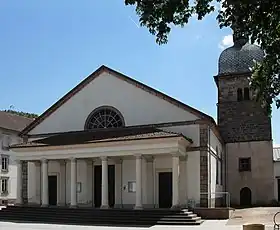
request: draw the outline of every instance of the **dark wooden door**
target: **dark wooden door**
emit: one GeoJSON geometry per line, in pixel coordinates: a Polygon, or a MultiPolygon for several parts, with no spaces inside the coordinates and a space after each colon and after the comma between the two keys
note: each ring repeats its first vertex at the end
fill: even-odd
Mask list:
{"type": "Polygon", "coordinates": [[[158,188],[159,188],[158,194],[159,200],[159,208],[170,208],[172,205],[172,172],[160,172],[159,175],[159,184],[158,188]]]}
{"type": "Polygon", "coordinates": [[[280,179],[277,179],[278,187],[278,201],[280,201],[280,179]]]}
{"type": "Polygon", "coordinates": [[[94,166],[94,201],[95,207],[100,207],[101,205],[101,189],[102,173],[101,166],[94,166]]]}
{"type": "MultiPolygon", "coordinates": [[[[102,166],[100,165],[94,167],[94,201],[95,207],[99,207],[101,206],[102,192],[101,188],[102,182],[102,166]]],[[[112,207],[114,206],[115,202],[115,166],[113,165],[108,165],[108,198],[109,206],[112,207]]]]}
{"type": "Polygon", "coordinates": [[[51,205],[52,206],[57,205],[57,176],[48,176],[48,185],[49,201],[49,205],[51,205]]]}
{"type": "Polygon", "coordinates": [[[245,187],[241,189],[240,192],[240,205],[244,207],[250,207],[252,203],[251,192],[250,188],[246,187],[245,187]]]}

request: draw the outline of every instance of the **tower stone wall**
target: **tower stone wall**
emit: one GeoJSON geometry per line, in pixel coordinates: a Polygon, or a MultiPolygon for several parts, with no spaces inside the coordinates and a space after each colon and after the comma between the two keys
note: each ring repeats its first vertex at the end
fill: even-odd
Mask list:
{"type": "Polygon", "coordinates": [[[265,114],[263,109],[259,103],[252,99],[253,95],[251,91],[249,90],[249,100],[244,98],[244,92],[245,88],[249,89],[249,87],[248,74],[240,74],[242,75],[224,76],[218,77],[218,124],[222,135],[226,143],[230,143],[252,141],[268,141],[272,140],[271,123],[270,117],[265,114]],[[242,99],[238,101],[238,88],[242,93],[242,99]]]}
{"type": "Polygon", "coordinates": [[[215,77],[218,89],[218,125],[222,136],[226,144],[226,166],[227,190],[230,194],[231,198],[231,204],[234,206],[244,205],[244,201],[251,205],[256,205],[269,204],[274,197],[273,162],[272,134],[271,129],[271,118],[265,114],[263,109],[260,104],[253,99],[253,95],[249,88],[249,73],[245,74],[238,74],[234,73],[230,75],[222,75],[215,77]],[[241,162],[243,158],[251,165],[246,169],[241,169],[241,162]],[[242,189],[251,192],[246,199],[242,194],[242,189]]]}

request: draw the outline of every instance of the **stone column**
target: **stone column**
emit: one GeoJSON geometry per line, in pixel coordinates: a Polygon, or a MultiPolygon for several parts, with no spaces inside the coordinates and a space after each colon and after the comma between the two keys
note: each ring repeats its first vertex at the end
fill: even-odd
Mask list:
{"type": "Polygon", "coordinates": [[[122,206],[122,159],[116,159],[115,162],[115,208],[121,208],[122,206]]]}
{"type": "Polygon", "coordinates": [[[41,163],[42,165],[42,206],[45,207],[49,205],[49,201],[48,186],[48,160],[46,159],[42,159],[41,163]]]}
{"type": "Polygon", "coordinates": [[[89,206],[93,206],[94,201],[93,198],[93,160],[91,159],[89,159],[86,161],[87,165],[87,205],[89,206]]]}
{"type": "Polygon", "coordinates": [[[58,205],[61,206],[66,206],[66,162],[65,160],[61,160],[59,161],[60,165],[60,195],[58,205]]]}
{"type": "Polygon", "coordinates": [[[77,169],[76,158],[71,158],[71,200],[70,207],[74,208],[75,207],[77,206],[77,191],[76,193],[77,189],[76,187],[77,179],[77,169]]]}
{"type": "Polygon", "coordinates": [[[147,163],[146,169],[147,167],[147,179],[146,184],[147,182],[147,191],[146,189],[147,195],[147,203],[149,208],[154,208],[155,204],[154,199],[154,165],[154,158],[152,157],[148,158],[147,159],[147,163]]]}
{"type": "Polygon", "coordinates": [[[142,163],[142,205],[144,208],[146,204],[147,206],[147,181],[148,177],[147,166],[147,159],[145,158],[143,158],[142,163]]]}
{"type": "Polygon", "coordinates": [[[36,175],[35,180],[36,180],[35,191],[35,195],[36,199],[35,197],[36,204],[40,204],[41,200],[41,163],[40,161],[36,161],[34,162],[35,166],[36,175]]]}
{"type": "Polygon", "coordinates": [[[28,204],[31,205],[35,205],[36,203],[36,170],[35,161],[29,161],[28,164],[28,192],[27,190],[28,198],[28,204]]]}
{"type": "Polygon", "coordinates": [[[102,189],[102,193],[101,208],[105,209],[108,208],[109,208],[108,195],[108,161],[107,157],[101,157],[102,165],[102,186],[101,184],[102,189]]]}
{"type": "Polygon", "coordinates": [[[142,157],[141,155],[137,155],[136,158],[136,198],[135,209],[142,209],[142,157]]]}
{"type": "Polygon", "coordinates": [[[178,208],[179,204],[179,156],[177,155],[173,155],[172,158],[172,208],[178,208]]]}
{"type": "Polygon", "coordinates": [[[17,192],[16,205],[19,206],[23,204],[22,191],[22,161],[18,160],[16,161],[17,167],[17,192]]]}

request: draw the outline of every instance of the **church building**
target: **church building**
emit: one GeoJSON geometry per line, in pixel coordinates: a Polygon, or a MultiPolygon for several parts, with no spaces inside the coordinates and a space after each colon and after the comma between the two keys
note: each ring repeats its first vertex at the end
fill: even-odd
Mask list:
{"type": "Polygon", "coordinates": [[[111,207],[143,209],[148,208],[178,208],[190,206],[205,207],[217,207],[230,201],[233,205],[267,204],[274,198],[271,122],[258,103],[252,100],[252,93],[249,88],[248,78],[251,73],[249,68],[253,65],[254,60],[262,60],[264,53],[258,46],[249,44],[246,40],[236,38],[233,46],[223,51],[219,59],[219,74],[214,77],[218,92],[218,123],[210,116],[106,66],[102,66],[65,95],[22,131],[19,135],[25,139],[24,143],[11,146],[17,161],[17,205],[28,204],[32,205],[107,208],[111,207]]]}

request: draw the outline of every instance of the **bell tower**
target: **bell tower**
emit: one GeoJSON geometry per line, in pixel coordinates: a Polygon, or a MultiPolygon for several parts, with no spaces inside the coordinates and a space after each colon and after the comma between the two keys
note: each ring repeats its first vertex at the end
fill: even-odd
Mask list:
{"type": "Polygon", "coordinates": [[[264,58],[264,53],[258,45],[249,44],[247,39],[234,33],[234,45],[224,50],[219,57],[219,71],[218,75],[214,77],[218,90],[218,101],[217,106],[219,130],[226,144],[226,167],[227,189],[231,197],[231,201],[233,205],[267,204],[274,198],[273,155],[271,123],[270,117],[265,114],[263,109],[258,102],[252,99],[254,94],[250,89],[248,78],[252,75],[251,70],[255,61],[260,61],[264,58]]]}

